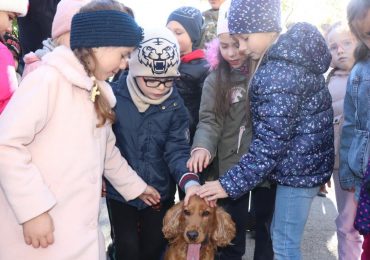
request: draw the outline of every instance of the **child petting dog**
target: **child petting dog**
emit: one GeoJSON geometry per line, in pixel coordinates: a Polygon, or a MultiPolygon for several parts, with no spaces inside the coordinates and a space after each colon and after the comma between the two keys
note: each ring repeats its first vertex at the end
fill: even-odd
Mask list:
{"type": "Polygon", "coordinates": [[[171,31],[164,27],[156,29],[148,29],[144,31],[144,39],[139,46],[131,55],[128,75],[123,75],[113,87],[117,102],[115,110],[116,114],[116,122],[113,127],[117,140],[116,144],[131,166],[148,184],[154,187],[159,191],[161,199],[160,204],[150,207],[138,199],[127,202],[108,181],[107,184],[107,203],[109,215],[114,236],[113,242],[116,259],[159,259],[165,248],[166,242],[162,232],[162,223],[165,213],[174,203],[176,188],[176,183],[186,192],[199,186],[197,175],[189,172],[186,165],[190,150],[189,139],[189,117],[185,106],[174,85],[174,81],[179,75],[180,53],[177,41],[171,31]]]}
{"type": "Polygon", "coordinates": [[[301,259],[301,252],[300,248],[304,229],[313,199],[319,190],[320,186],[330,179],[334,162],[333,110],[329,91],[325,85],[323,73],[327,72],[331,59],[330,52],[322,35],[315,27],[306,23],[297,23],[281,36],[281,9],[279,0],[232,0],[228,20],[229,31],[238,41],[240,51],[258,63],[251,81],[249,98],[253,125],[251,145],[248,150],[235,165],[228,170],[216,181],[209,182],[202,186],[198,194],[211,200],[228,197],[237,199],[267,179],[277,183],[275,209],[271,227],[271,235],[275,259],[301,259]]]}
{"type": "MultiPolygon", "coordinates": [[[[248,149],[251,141],[252,131],[252,125],[249,108],[248,88],[254,61],[241,54],[238,49],[238,42],[230,35],[228,27],[228,11],[231,1],[226,1],[220,6],[217,27],[217,38],[207,44],[206,56],[211,68],[210,75],[206,78],[203,89],[199,115],[199,119],[192,146],[191,157],[188,162],[188,168],[196,173],[201,171],[200,178],[206,180],[213,180],[223,175],[226,170],[234,165],[248,149]]],[[[256,216],[256,234],[254,260],[273,260],[273,252],[269,229],[273,213],[275,192],[275,188],[266,181],[254,189],[252,197],[256,216]]],[[[219,205],[223,207],[231,216],[236,225],[236,235],[231,244],[219,250],[219,260],[228,260],[241,259],[245,253],[246,245],[246,232],[248,225],[248,219],[250,194],[246,193],[236,200],[228,198],[219,201],[219,205]]]]}

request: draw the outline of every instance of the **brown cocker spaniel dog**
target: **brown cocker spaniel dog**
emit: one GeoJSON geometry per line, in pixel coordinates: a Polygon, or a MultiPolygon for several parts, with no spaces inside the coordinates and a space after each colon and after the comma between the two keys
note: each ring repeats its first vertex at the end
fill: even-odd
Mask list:
{"type": "Polygon", "coordinates": [[[224,211],[221,207],[209,207],[204,200],[197,196],[192,196],[189,201],[189,204],[185,207],[182,201],[178,203],[168,210],[164,218],[162,231],[163,231],[165,238],[169,240],[169,246],[165,255],[165,260],[184,260],[188,259],[197,260],[213,260],[217,247],[223,247],[229,245],[235,234],[235,225],[229,214],[224,211]]]}

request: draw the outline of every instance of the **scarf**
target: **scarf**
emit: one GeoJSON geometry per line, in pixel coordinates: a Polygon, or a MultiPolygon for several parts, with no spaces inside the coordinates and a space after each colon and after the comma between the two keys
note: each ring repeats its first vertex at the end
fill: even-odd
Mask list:
{"type": "Polygon", "coordinates": [[[181,62],[188,63],[192,61],[192,60],[201,59],[205,58],[205,54],[203,50],[202,49],[198,49],[191,52],[192,53],[185,54],[185,55],[181,57],[181,62]]]}
{"type": "Polygon", "coordinates": [[[129,73],[126,80],[129,92],[133,102],[136,106],[138,110],[140,113],[144,112],[148,109],[150,105],[158,105],[162,103],[172,94],[173,88],[171,88],[169,92],[162,97],[162,98],[154,100],[149,98],[143,94],[137,85],[136,81],[135,80],[133,76],[129,73]]]}

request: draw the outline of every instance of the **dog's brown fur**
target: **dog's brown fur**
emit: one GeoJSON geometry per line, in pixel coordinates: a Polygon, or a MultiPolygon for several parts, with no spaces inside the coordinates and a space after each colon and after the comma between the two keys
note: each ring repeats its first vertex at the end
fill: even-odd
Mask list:
{"type": "Polygon", "coordinates": [[[219,247],[228,246],[235,235],[235,225],[229,214],[219,207],[213,208],[208,206],[204,200],[197,196],[192,196],[189,201],[189,203],[185,208],[183,202],[178,203],[168,210],[163,221],[163,231],[165,238],[169,240],[169,247],[166,252],[165,256],[165,260],[186,260],[187,250],[188,244],[194,243],[197,244],[201,243],[202,245],[200,251],[200,260],[213,260],[216,248],[219,247]]]}

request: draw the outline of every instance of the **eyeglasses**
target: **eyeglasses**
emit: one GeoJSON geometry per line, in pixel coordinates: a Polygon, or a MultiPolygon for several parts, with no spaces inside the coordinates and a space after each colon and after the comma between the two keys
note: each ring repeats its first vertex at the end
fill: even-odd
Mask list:
{"type": "Polygon", "coordinates": [[[329,46],[329,49],[331,53],[334,53],[338,51],[339,45],[342,49],[343,50],[349,50],[353,45],[354,44],[353,41],[347,40],[345,41],[343,41],[339,43],[334,43],[329,46]]]}
{"type": "Polygon", "coordinates": [[[167,88],[171,88],[173,85],[175,79],[176,79],[175,77],[171,77],[160,80],[156,78],[149,78],[143,77],[143,79],[147,87],[152,88],[156,88],[160,86],[162,84],[167,88]]]}

